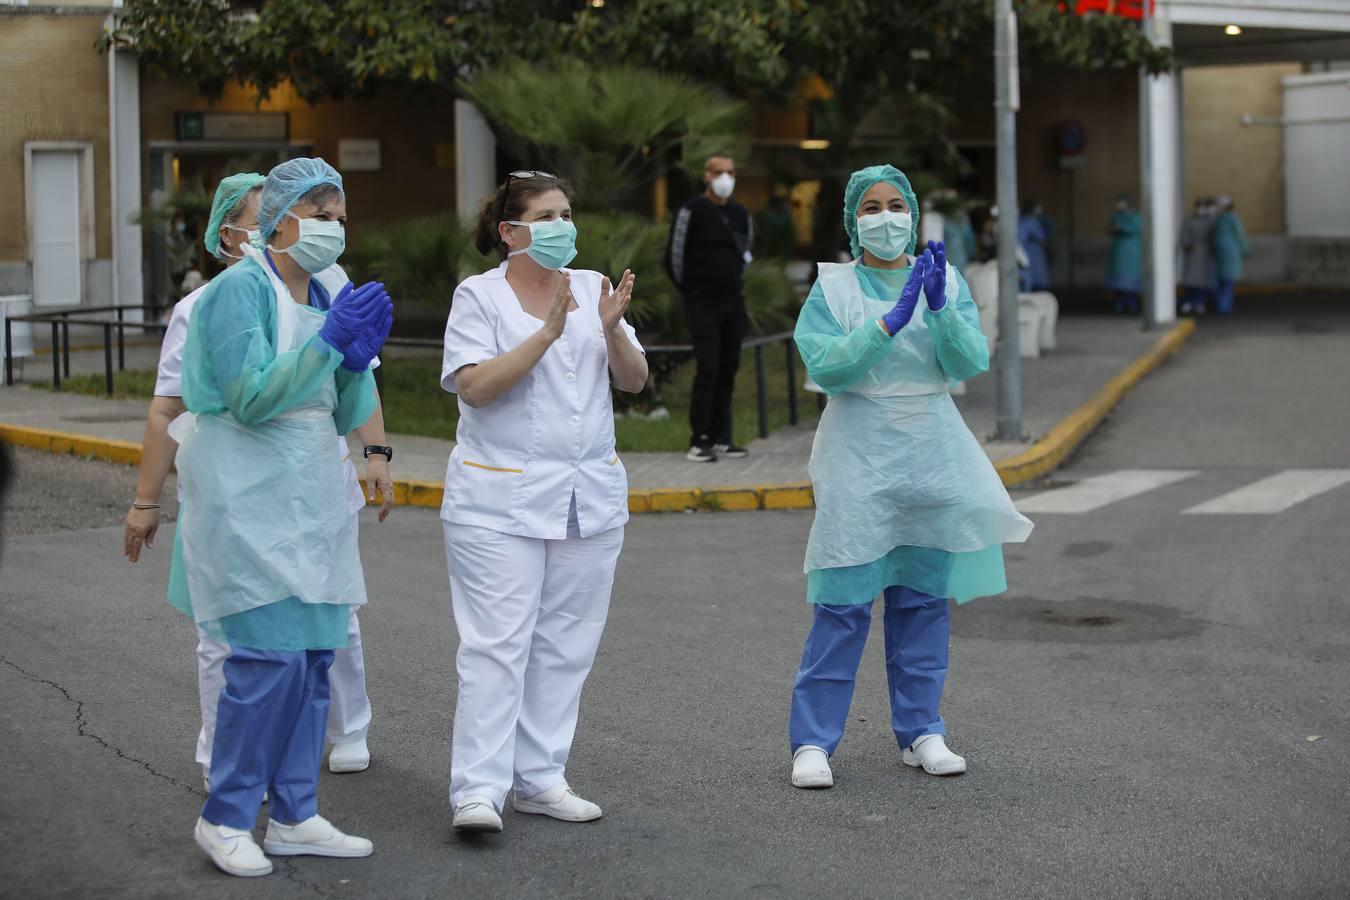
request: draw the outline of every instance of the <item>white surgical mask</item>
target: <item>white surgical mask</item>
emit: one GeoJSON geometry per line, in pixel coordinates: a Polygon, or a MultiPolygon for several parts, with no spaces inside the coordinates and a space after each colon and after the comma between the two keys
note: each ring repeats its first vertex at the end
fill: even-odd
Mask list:
{"type": "Polygon", "coordinates": [[[890,261],[897,259],[908,249],[912,234],[912,218],[909,212],[881,211],[883,212],[858,217],[858,239],[861,246],[880,259],[890,261]]]}
{"type": "Polygon", "coordinates": [[[721,199],[726,199],[730,197],[734,190],[735,184],[735,177],[728,173],[723,173],[713,178],[710,182],[710,186],[714,194],[721,199]]]}

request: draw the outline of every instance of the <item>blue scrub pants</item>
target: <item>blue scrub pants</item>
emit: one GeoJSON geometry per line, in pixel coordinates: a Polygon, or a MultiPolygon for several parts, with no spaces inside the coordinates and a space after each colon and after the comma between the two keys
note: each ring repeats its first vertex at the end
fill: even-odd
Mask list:
{"type": "Polygon", "coordinates": [[[269,651],[235,646],[224,664],[225,685],[219,699],[211,763],[211,791],[200,815],[209,823],[247,830],[255,826],[265,791],[269,793],[271,818],[283,824],[295,824],[317,815],[317,789],[330,699],[328,670],[334,659],[333,650],[269,651]]]}
{"type": "MultiPolygon", "coordinates": [[[[926,734],[946,734],[939,710],[948,664],[950,614],[947,600],[902,587],[890,587],[884,593],[884,631],[886,663],[894,734],[902,749],[926,734]]],[[[806,641],[794,685],[789,725],[790,744],[793,752],[805,745],[818,746],[832,756],[842,738],[855,686],[855,680],[872,620],[872,603],[841,606],[815,604],[813,625],[806,641]]]]}
{"type": "Polygon", "coordinates": [[[1222,315],[1227,315],[1233,313],[1235,308],[1235,281],[1230,279],[1218,279],[1215,295],[1217,311],[1222,315]]]}

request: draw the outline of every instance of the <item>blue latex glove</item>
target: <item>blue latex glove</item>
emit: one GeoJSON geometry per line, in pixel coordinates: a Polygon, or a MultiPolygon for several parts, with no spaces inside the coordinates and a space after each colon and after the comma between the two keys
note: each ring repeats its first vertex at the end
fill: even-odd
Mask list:
{"type": "Polygon", "coordinates": [[[931,261],[927,253],[917,259],[898,300],[892,310],[886,313],[881,320],[888,333],[893,336],[906,326],[912,317],[917,305],[927,272],[927,266],[931,261]]]}
{"type": "Polygon", "coordinates": [[[343,351],[358,337],[373,329],[381,320],[389,301],[382,284],[371,282],[354,289],[350,283],[344,286],[333,300],[325,321],[319,333],[320,338],[336,350],[343,351]]]}
{"type": "Polygon", "coordinates": [[[924,277],[924,291],[929,309],[936,312],[945,306],[946,268],[947,263],[944,242],[929,241],[924,256],[930,260],[930,265],[924,277]]]}
{"type": "Polygon", "coordinates": [[[393,308],[386,295],[385,312],[374,328],[358,337],[343,351],[344,359],[342,364],[343,368],[356,372],[362,372],[369,368],[371,362],[378,354],[388,336],[392,326],[393,316],[393,308]]]}

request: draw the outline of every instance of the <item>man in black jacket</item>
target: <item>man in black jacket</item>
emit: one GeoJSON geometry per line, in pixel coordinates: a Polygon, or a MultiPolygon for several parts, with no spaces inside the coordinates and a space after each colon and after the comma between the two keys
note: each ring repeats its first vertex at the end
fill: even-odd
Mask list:
{"type": "Polygon", "coordinates": [[[708,158],[704,171],[705,192],[687,201],[675,217],[666,258],[667,272],[684,296],[686,320],[694,347],[696,367],[690,406],[691,446],[686,458],[694,462],[712,462],[719,457],[744,458],[748,452],[733,442],[732,397],[748,320],[742,289],[742,275],[751,258],[752,220],[747,210],[731,198],[735,183],[734,159],[721,153],[708,158]]]}

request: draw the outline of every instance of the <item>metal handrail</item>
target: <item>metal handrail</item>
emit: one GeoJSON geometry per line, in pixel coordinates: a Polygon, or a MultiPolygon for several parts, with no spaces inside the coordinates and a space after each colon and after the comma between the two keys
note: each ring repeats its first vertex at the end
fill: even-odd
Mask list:
{"type": "Polygon", "coordinates": [[[70,377],[70,325],[98,327],[103,328],[105,361],[105,384],[108,395],[113,395],[112,340],[112,329],[117,328],[118,371],[125,371],[125,329],[130,328],[164,333],[168,325],[156,321],[125,322],[126,310],[151,311],[157,317],[164,307],[158,304],[86,307],[9,317],[5,318],[5,386],[14,386],[13,363],[12,322],[48,323],[52,326],[51,353],[53,361],[53,389],[60,389],[63,367],[66,379],[70,377]],[[116,312],[116,321],[102,318],[86,318],[91,314],[116,312]]]}
{"type": "MultiPolygon", "coordinates": [[[[156,303],[137,306],[117,306],[91,307],[10,317],[5,318],[5,385],[14,386],[12,322],[51,323],[52,333],[53,389],[60,389],[63,364],[65,377],[70,378],[70,325],[102,327],[104,336],[105,374],[106,393],[110,396],[114,393],[114,373],[112,359],[112,329],[117,328],[118,371],[125,371],[125,330],[129,328],[165,333],[168,325],[158,322],[125,322],[125,310],[160,311],[164,308],[156,303]],[[87,318],[88,314],[115,312],[118,319],[87,318]]],[[[800,424],[796,378],[796,350],[791,330],[743,340],[742,349],[754,349],[755,355],[758,424],[759,437],[765,438],[769,436],[768,419],[767,378],[763,349],[770,344],[783,343],[785,347],[789,414],[789,424],[800,424]]],[[[385,346],[427,348],[438,348],[444,345],[439,339],[390,338],[385,346]]],[[[693,344],[648,346],[644,348],[648,355],[694,352],[693,344]]]]}

